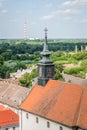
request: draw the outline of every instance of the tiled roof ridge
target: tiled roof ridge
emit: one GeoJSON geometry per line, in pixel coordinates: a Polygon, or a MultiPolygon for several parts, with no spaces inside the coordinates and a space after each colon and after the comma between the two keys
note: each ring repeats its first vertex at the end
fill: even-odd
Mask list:
{"type": "Polygon", "coordinates": [[[80,97],[80,99],[79,108],[77,120],[76,124],[78,127],[78,124],[81,112],[82,106],[82,102],[84,94],[85,88],[84,86],[82,89],[81,99],[80,97]]]}

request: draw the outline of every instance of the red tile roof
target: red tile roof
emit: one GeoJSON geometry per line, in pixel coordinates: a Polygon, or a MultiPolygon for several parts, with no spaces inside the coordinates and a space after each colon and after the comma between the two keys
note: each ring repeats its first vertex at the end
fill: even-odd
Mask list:
{"type": "Polygon", "coordinates": [[[85,87],[83,92],[81,105],[80,110],[78,122],[78,125],[82,128],[87,129],[87,87],[85,87]]]}
{"type": "Polygon", "coordinates": [[[24,110],[28,111],[32,113],[43,117],[51,120],[54,121],[64,124],[68,126],[78,126],[87,129],[87,88],[85,88],[82,86],[75,84],[66,83],[54,80],[49,80],[45,87],[42,87],[38,85],[35,86],[30,93],[23,103],[21,104],[20,108],[24,110]]]}
{"type": "Polygon", "coordinates": [[[19,116],[11,110],[10,109],[6,109],[6,108],[0,105],[0,126],[4,126],[8,125],[17,124],[19,123],[19,116]]]}

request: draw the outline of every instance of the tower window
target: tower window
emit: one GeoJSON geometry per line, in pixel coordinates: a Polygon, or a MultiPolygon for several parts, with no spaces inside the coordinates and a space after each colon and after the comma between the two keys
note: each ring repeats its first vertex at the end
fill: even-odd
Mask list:
{"type": "Polygon", "coordinates": [[[63,130],[63,128],[64,127],[60,126],[60,130],[63,130]]]}
{"type": "Polygon", "coordinates": [[[47,122],[47,126],[49,129],[50,125],[50,122],[47,122]]]}
{"type": "Polygon", "coordinates": [[[4,129],[7,130],[8,130],[8,128],[4,129]]]}
{"type": "Polygon", "coordinates": [[[37,116],[36,119],[36,123],[39,123],[39,120],[37,116]]]}

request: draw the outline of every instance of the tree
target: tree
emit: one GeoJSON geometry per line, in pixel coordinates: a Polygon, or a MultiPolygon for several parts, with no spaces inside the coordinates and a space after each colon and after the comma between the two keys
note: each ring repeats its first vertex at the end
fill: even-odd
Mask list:
{"type": "Polygon", "coordinates": [[[8,67],[7,68],[4,64],[0,69],[0,77],[4,79],[5,78],[9,78],[10,77],[10,73],[8,67]]]}
{"type": "Polygon", "coordinates": [[[4,63],[4,60],[3,56],[0,55],[0,69],[1,67],[4,63]]]}
{"type": "Polygon", "coordinates": [[[30,75],[29,73],[24,74],[24,76],[20,78],[19,82],[20,82],[22,86],[27,87],[31,87],[32,85],[32,81],[36,76],[37,78],[37,69],[33,69],[30,75]]]}

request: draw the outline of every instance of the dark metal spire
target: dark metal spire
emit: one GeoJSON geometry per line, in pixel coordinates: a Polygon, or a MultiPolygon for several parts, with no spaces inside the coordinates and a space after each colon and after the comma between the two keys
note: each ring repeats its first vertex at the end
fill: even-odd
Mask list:
{"type": "Polygon", "coordinates": [[[43,48],[43,49],[42,53],[41,51],[42,57],[41,63],[42,62],[46,63],[47,62],[51,62],[49,57],[50,57],[51,52],[48,50],[47,37],[47,30],[48,32],[47,28],[44,29],[45,33],[45,40],[43,48]]]}
{"type": "Polygon", "coordinates": [[[44,29],[45,33],[45,41],[43,51],[46,51],[44,52],[48,51],[47,38],[47,30],[48,32],[47,28],[44,29]]]}
{"type": "Polygon", "coordinates": [[[50,53],[48,49],[47,38],[47,30],[48,32],[47,28],[44,29],[45,33],[45,40],[42,53],[40,54],[45,55],[50,55],[50,53]]]}

